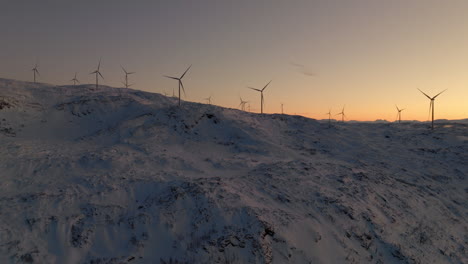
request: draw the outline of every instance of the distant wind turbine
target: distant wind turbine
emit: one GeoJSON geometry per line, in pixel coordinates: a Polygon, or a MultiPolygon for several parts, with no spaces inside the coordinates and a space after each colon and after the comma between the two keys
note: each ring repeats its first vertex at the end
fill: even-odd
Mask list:
{"type": "Polygon", "coordinates": [[[122,83],[125,85],[125,88],[129,88],[131,86],[135,84],[129,84],[128,81],[128,75],[134,74],[136,72],[127,72],[126,70],[122,65],[121,67],[125,74],[125,82],[122,83]]]}
{"type": "Polygon", "coordinates": [[[178,103],[180,107],[181,101],[181,87],[185,96],[185,90],[182,81],[182,79],[191,67],[193,65],[190,65],[183,74],[182,74],[180,78],[169,76],[164,75],[164,77],[176,80],[178,81],[179,94],[179,98],[178,103]]]}
{"type": "Polygon", "coordinates": [[[432,122],[431,129],[434,129],[434,102],[436,98],[437,97],[441,94],[447,90],[447,89],[444,90],[433,97],[431,97],[429,96],[418,88],[418,90],[422,93],[429,99],[430,99],[430,105],[429,111],[430,113],[432,107],[432,122]]]}
{"type": "Polygon", "coordinates": [[[328,116],[328,120],[329,118],[328,122],[329,121],[328,123],[330,128],[331,126],[331,108],[330,108],[328,113],[326,113],[328,116]]]}
{"type": "Polygon", "coordinates": [[[37,69],[38,65],[36,63],[33,69],[32,69],[34,77],[34,83],[36,83],[36,74],[39,76],[40,75],[37,69]]]}
{"type": "Polygon", "coordinates": [[[98,89],[98,79],[99,75],[102,79],[104,79],[101,73],[100,72],[100,68],[101,60],[100,58],[97,69],[89,74],[95,74],[96,76],[96,89],[98,89]]]}
{"type": "Polygon", "coordinates": [[[283,107],[283,103],[281,103],[281,114],[284,114],[283,107]]]}
{"type": "Polygon", "coordinates": [[[77,78],[77,73],[75,72],[74,78],[69,81],[73,81],[73,85],[76,86],[76,83],[80,83],[78,79],[77,78]]]}
{"type": "Polygon", "coordinates": [[[263,115],[263,111],[264,99],[263,92],[271,82],[271,79],[270,82],[267,83],[263,88],[264,89],[259,89],[251,87],[247,87],[250,89],[257,91],[261,93],[261,112],[263,115]]]}
{"type": "Polygon", "coordinates": [[[401,112],[406,109],[399,109],[397,105],[395,105],[398,112],[397,115],[398,122],[401,123],[401,112]]]}
{"type": "Polygon", "coordinates": [[[205,102],[206,100],[208,104],[211,105],[211,98],[212,96],[207,97],[209,98],[204,98],[205,102]]]}
{"type": "Polygon", "coordinates": [[[248,102],[249,101],[244,101],[240,96],[240,102],[239,107],[241,107],[241,110],[244,111],[245,111],[245,106],[248,102]]]}
{"type": "Polygon", "coordinates": [[[344,111],[345,107],[343,107],[342,111],[336,115],[341,115],[342,117],[342,122],[344,122],[345,115],[344,111]]]}

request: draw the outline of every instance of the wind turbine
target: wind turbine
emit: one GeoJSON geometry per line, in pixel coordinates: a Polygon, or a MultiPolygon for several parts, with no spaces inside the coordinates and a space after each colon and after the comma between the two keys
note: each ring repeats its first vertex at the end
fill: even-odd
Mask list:
{"type": "Polygon", "coordinates": [[[125,74],[125,82],[122,83],[125,85],[125,88],[128,88],[134,84],[128,84],[128,75],[134,74],[136,72],[127,72],[125,68],[122,65],[121,67],[125,74]]]}
{"type": "Polygon", "coordinates": [[[429,111],[430,113],[432,107],[432,122],[431,129],[434,129],[434,104],[435,98],[439,96],[441,94],[447,90],[447,89],[444,90],[433,97],[431,97],[429,96],[418,88],[418,90],[422,93],[429,99],[430,99],[430,105],[429,111]]]}
{"type": "Polygon", "coordinates": [[[40,75],[37,69],[38,65],[36,63],[33,69],[32,69],[34,77],[34,83],[36,83],[36,74],[39,75],[40,75]]]}
{"type": "Polygon", "coordinates": [[[203,99],[207,101],[210,106],[211,104],[211,95],[209,96],[210,97],[203,99]]]}
{"type": "Polygon", "coordinates": [[[331,127],[331,108],[330,108],[328,113],[325,114],[327,114],[329,118],[329,122],[327,123],[329,123],[329,127],[331,127]]]}
{"type": "Polygon", "coordinates": [[[401,123],[401,112],[406,109],[399,109],[397,105],[395,105],[398,112],[397,114],[398,122],[401,123]]]}
{"type": "Polygon", "coordinates": [[[97,70],[94,70],[96,71],[89,73],[91,74],[95,74],[96,76],[96,89],[98,89],[98,75],[103,79],[104,79],[101,73],[100,72],[100,68],[101,60],[100,58],[98,65],[97,70]]]}
{"type": "Polygon", "coordinates": [[[181,92],[180,94],[181,89],[181,87],[185,95],[185,90],[182,81],[182,79],[191,67],[192,66],[191,64],[181,76],[180,78],[168,76],[166,75],[163,76],[165,77],[176,80],[178,81],[179,97],[178,103],[180,107],[181,92]]]}
{"type": "Polygon", "coordinates": [[[241,110],[244,111],[245,111],[245,106],[247,102],[248,104],[248,101],[244,101],[240,96],[240,102],[239,107],[241,107],[241,110]]]}
{"type": "Polygon", "coordinates": [[[73,85],[76,86],[76,83],[80,83],[78,79],[77,78],[77,73],[75,72],[74,78],[69,81],[73,81],[73,85]]]}
{"type": "Polygon", "coordinates": [[[283,107],[283,103],[281,103],[281,114],[284,114],[283,107]]]}
{"type": "Polygon", "coordinates": [[[342,112],[341,112],[336,115],[341,115],[342,117],[342,122],[344,122],[345,115],[344,111],[345,107],[343,107],[342,112]]]}
{"type": "Polygon", "coordinates": [[[263,92],[271,82],[273,80],[269,80],[271,81],[267,83],[263,88],[264,89],[259,89],[251,87],[247,87],[253,90],[257,91],[261,93],[261,112],[263,115],[263,109],[264,101],[263,92]]]}

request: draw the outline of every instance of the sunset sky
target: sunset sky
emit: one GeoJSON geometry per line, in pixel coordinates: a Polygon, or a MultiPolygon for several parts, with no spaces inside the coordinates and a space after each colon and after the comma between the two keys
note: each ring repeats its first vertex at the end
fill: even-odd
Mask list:
{"type": "Polygon", "coordinates": [[[192,63],[192,68],[184,79],[187,95],[186,100],[198,102],[211,95],[214,104],[226,107],[238,107],[240,96],[250,101],[252,110],[260,111],[260,95],[245,86],[261,87],[273,79],[265,94],[265,112],[270,113],[280,112],[282,102],[286,113],[324,119],[330,107],[335,115],[345,104],[348,120],[368,120],[385,119],[394,122],[396,114],[395,104],[406,109],[402,114],[404,120],[428,120],[429,101],[416,88],[433,95],[448,88],[435,102],[436,118],[457,119],[468,118],[468,0],[290,0],[249,0],[227,1],[218,0],[126,1],[31,1],[3,1],[0,11],[0,77],[32,81],[32,67],[38,62],[41,82],[57,84],[69,84],[75,72],[82,83],[94,83],[94,77],[88,74],[94,70],[101,56],[104,85],[120,87],[123,76],[120,65],[137,72],[130,80],[136,83],[133,88],[153,92],[172,94],[172,89],[177,87],[177,82],[162,75],[180,75],[192,63]]]}

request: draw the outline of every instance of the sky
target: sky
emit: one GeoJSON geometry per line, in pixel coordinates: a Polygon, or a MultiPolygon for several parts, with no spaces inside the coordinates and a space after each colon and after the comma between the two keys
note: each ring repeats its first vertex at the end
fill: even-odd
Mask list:
{"type": "Polygon", "coordinates": [[[428,120],[429,101],[417,88],[432,96],[447,88],[435,101],[436,119],[468,119],[468,0],[289,0],[246,0],[228,1],[216,0],[126,1],[120,0],[80,1],[52,0],[35,1],[17,0],[13,1],[1,0],[0,19],[0,77],[31,81],[33,77],[31,69],[38,63],[39,81],[58,85],[69,84],[75,72],[82,83],[94,83],[94,77],[88,73],[95,69],[100,58],[104,85],[121,87],[124,76],[120,66],[137,73],[129,77],[135,89],[172,95],[173,89],[177,89],[177,81],[162,77],[181,75],[190,64],[194,65],[183,79],[186,92],[185,100],[199,102],[210,96],[213,104],[235,108],[239,105],[239,96],[250,102],[252,111],[260,111],[260,94],[245,87],[249,86],[261,88],[272,79],[271,85],[265,90],[265,113],[279,113],[283,102],[285,113],[302,115],[318,119],[325,119],[330,108],[334,116],[344,108],[348,120],[395,120],[397,112],[394,105],[406,109],[401,113],[404,120],[428,120]]]}

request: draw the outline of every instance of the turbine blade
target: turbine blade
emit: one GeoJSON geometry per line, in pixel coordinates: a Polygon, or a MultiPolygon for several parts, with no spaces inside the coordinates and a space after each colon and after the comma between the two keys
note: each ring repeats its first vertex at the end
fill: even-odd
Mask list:
{"type": "Polygon", "coordinates": [[[255,88],[251,87],[247,87],[247,88],[260,92],[262,92],[262,90],[255,88]]]}
{"type": "Polygon", "coordinates": [[[126,74],[128,74],[128,75],[136,73],[137,72],[130,72],[126,74]]]}
{"type": "Polygon", "coordinates": [[[164,77],[176,80],[179,80],[179,78],[169,76],[165,75],[163,75],[164,77]]]}
{"type": "Polygon", "coordinates": [[[431,99],[428,113],[428,121],[430,116],[430,115],[433,102],[431,99]]]}
{"type": "Polygon", "coordinates": [[[185,90],[183,84],[181,80],[179,80],[180,84],[182,88],[182,90],[184,94],[185,98],[186,96],[185,90]]]}
{"type": "Polygon", "coordinates": [[[395,105],[398,112],[399,110],[400,112],[400,110],[397,105],[395,105]]]}
{"type": "Polygon", "coordinates": [[[264,87],[261,91],[263,92],[272,81],[271,79],[264,87]]]}
{"type": "Polygon", "coordinates": [[[121,67],[125,74],[128,74],[124,67],[122,65],[121,67]]]}
{"type": "Polygon", "coordinates": [[[100,72],[99,71],[97,72],[101,77],[103,80],[104,78],[100,72]]]}
{"type": "Polygon", "coordinates": [[[417,88],[420,92],[424,94],[428,99],[432,99],[432,98],[418,88],[417,88]]]}
{"type": "Polygon", "coordinates": [[[431,99],[434,99],[441,94],[447,90],[446,88],[445,90],[444,90],[436,95],[437,96],[435,96],[431,99]]]}
{"type": "Polygon", "coordinates": [[[182,79],[191,67],[193,65],[190,65],[182,75],[180,78],[181,79],[182,79]]]}

